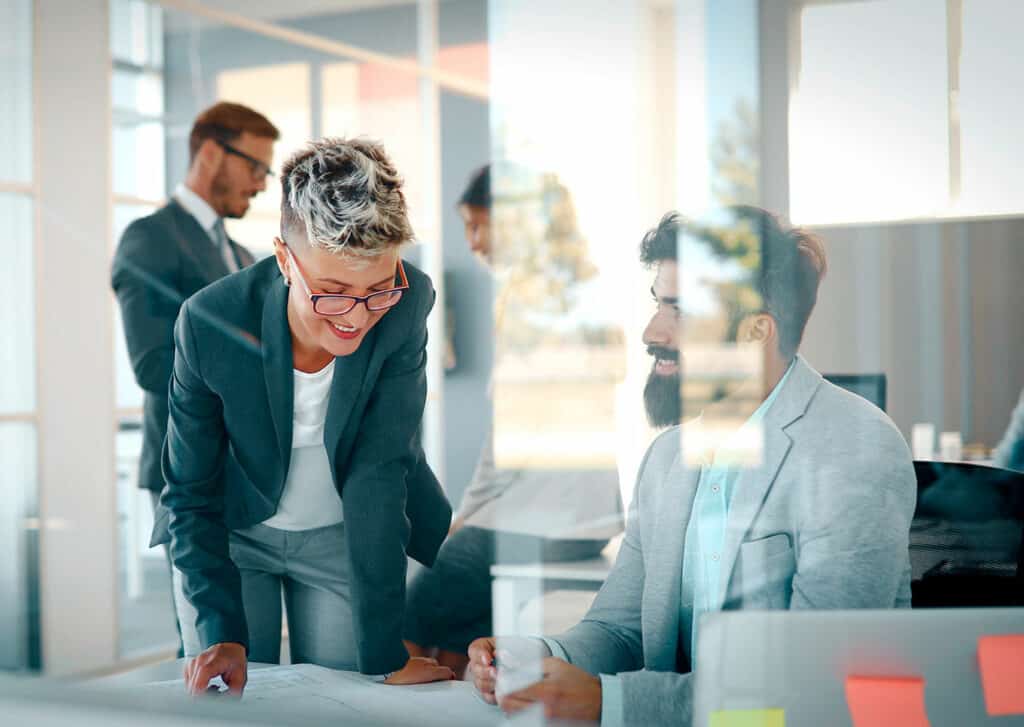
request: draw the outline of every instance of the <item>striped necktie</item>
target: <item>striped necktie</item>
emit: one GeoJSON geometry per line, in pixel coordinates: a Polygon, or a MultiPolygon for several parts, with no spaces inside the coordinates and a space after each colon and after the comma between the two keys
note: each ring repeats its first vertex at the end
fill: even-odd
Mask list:
{"type": "Polygon", "coordinates": [[[215,245],[218,250],[228,269],[229,273],[237,271],[239,269],[232,250],[229,241],[224,224],[223,218],[218,218],[211,230],[215,245]]]}

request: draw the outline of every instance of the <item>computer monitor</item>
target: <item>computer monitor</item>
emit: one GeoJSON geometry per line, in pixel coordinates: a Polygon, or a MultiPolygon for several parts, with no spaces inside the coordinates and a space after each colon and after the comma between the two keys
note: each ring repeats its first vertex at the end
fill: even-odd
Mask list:
{"type": "Polygon", "coordinates": [[[701,621],[696,670],[694,727],[707,727],[714,711],[783,708],[786,727],[848,726],[852,724],[844,691],[847,676],[924,677],[925,701],[931,727],[1024,727],[1024,716],[987,716],[977,658],[979,636],[1024,634],[1024,608],[991,609],[862,610],[856,611],[737,611],[709,614],[701,621]]]}
{"type": "Polygon", "coordinates": [[[887,397],[886,374],[827,374],[822,376],[828,381],[842,388],[866,399],[883,411],[886,411],[887,397]]]}

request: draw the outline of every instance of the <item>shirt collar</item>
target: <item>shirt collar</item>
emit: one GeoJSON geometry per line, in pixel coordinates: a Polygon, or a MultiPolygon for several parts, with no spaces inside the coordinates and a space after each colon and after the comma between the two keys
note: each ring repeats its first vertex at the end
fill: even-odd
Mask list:
{"type": "Polygon", "coordinates": [[[794,357],[781,378],[761,404],[739,428],[730,431],[710,430],[703,420],[703,412],[694,419],[684,424],[684,449],[689,449],[687,461],[690,465],[707,466],[718,460],[726,464],[759,455],[758,445],[763,437],[762,422],[783,388],[793,370],[796,359],[794,357]],[[685,438],[690,439],[690,447],[685,446],[685,438]]]}
{"type": "Polygon", "coordinates": [[[174,193],[174,197],[183,208],[194,217],[205,231],[210,233],[219,219],[219,215],[214,210],[205,200],[183,184],[177,184],[174,193]]]}

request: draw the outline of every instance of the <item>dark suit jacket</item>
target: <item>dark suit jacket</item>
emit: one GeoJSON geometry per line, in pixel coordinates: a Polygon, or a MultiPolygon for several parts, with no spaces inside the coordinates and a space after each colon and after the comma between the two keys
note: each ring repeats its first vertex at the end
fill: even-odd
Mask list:
{"type": "MultiPolygon", "coordinates": [[[[219,642],[249,643],[238,570],[229,556],[228,531],[264,521],[274,514],[288,473],[292,442],[293,400],[293,359],[287,313],[288,290],[272,257],[205,288],[186,302],[175,326],[175,360],[169,395],[169,422],[162,460],[166,485],[157,516],[155,540],[169,530],[172,561],[183,574],[184,592],[198,612],[198,631],[204,648],[219,642]]],[[[402,668],[408,657],[402,641],[407,554],[429,566],[449,528],[452,509],[423,456],[418,434],[426,395],[426,319],[435,298],[429,277],[406,263],[410,290],[366,335],[356,353],[337,358],[323,434],[329,461],[342,501],[350,565],[353,611],[359,670],[375,675],[402,668]]]]}
{"type": "MultiPolygon", "coordinates": [[[[174,200],[156,212],[132,222],[122,235],[112,266],[112,286],[119,302],[129,356],[137,383],[144,391],[143,441],[138,482],[139,487],[159,493],[164,485],[160,467],[160,453],[165,434],[167,418],[167,391],[173,363],[173,326],[182,302],[197,291],[229,273],[224,260],[196,219],[174,200]]],[[[239,268],[254,263],[252,254],[236,242],[230,241],[239,268]]]]}

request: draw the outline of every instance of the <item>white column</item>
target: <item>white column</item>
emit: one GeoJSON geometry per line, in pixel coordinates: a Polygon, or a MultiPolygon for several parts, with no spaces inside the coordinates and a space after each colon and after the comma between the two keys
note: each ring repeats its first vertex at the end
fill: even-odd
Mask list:
{"type": "MultiPolygon", "coordinates": [[[[428,352],[427,371],[428,391],[423,426],[424,449],[428,461],[441,483],[445,483],[444,468],[443,403],[445,336],[445,295],[443,273],[443,251],[441,233],[441,185],[439,88],[436,81],[428,75],[419,75],[420,126],[423,184],[423,209],[418,237],[422,245],[422,262],[424,271],[430,276],[437,292],[437,299],[428,323],[428,352]]],[[[433,68],[436,62],[438,43],[438,0],[417,0],[418,62],[421,67],[433,68]]]]}
{"type": "Polygon", "coordinates": [[[117,533],[114,473],[113,303],[109,290],[111,187],[110,59],[107,0],[35,0],[35,177],[38,187],[37,222],[37,320],[40,474],[40,583],[43,665],[48,674],[65,674],[110,666],[117,655],[116,543],[117,533]]]}

